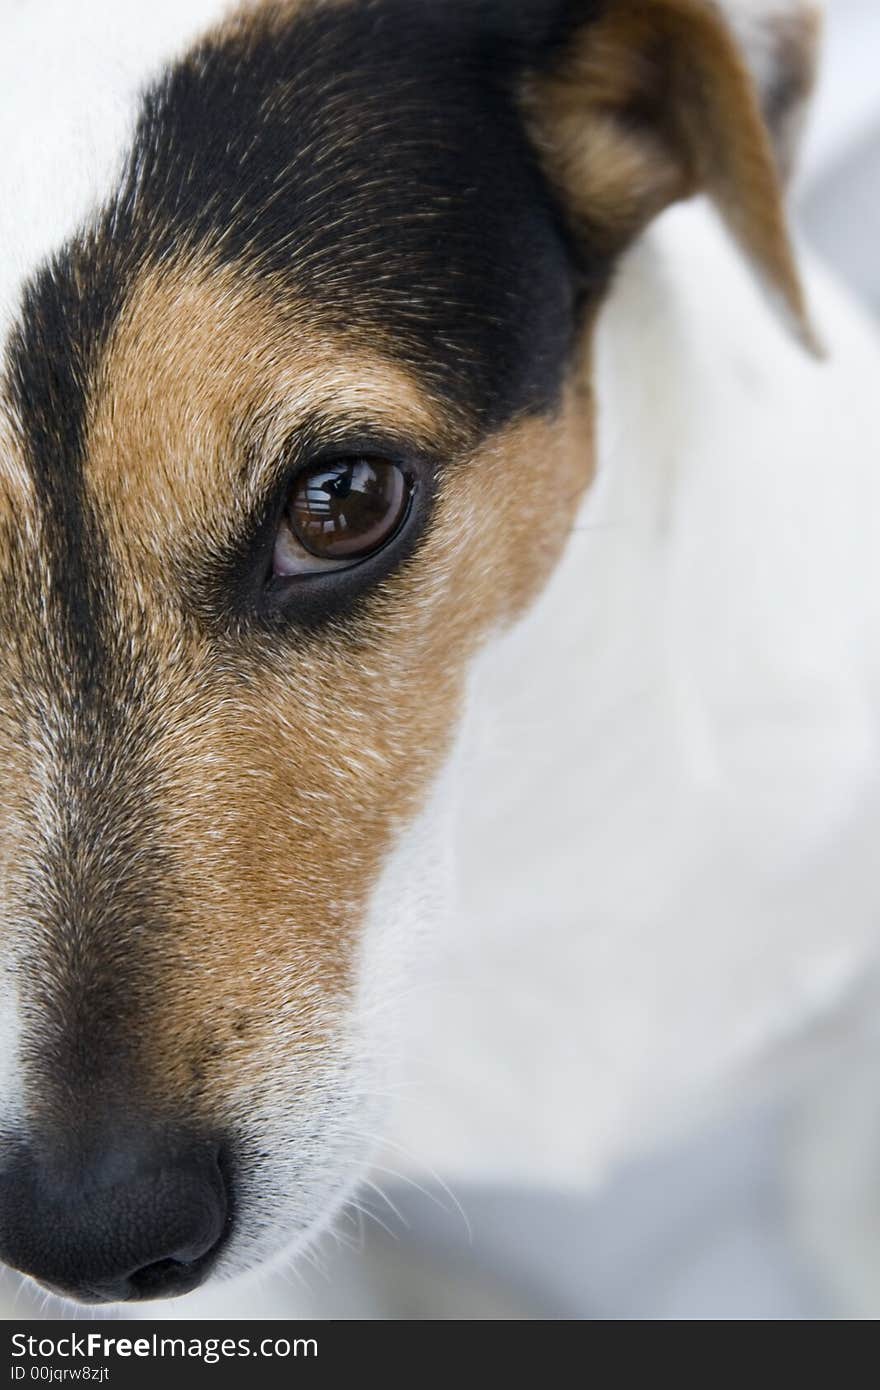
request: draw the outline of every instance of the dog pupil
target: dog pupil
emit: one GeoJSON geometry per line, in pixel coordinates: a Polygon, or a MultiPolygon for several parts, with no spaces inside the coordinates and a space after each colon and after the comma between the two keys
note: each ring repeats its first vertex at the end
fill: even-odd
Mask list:
{"type": "Polygon", "coordinates": [[[349,497],[352,490],[352,467],[347,465],[345,473],[330,482],[326,486],[326,490],[333,495],[336,499],[343,500],[349,497]]]}
{"type": "Polygon", "coordinates": [[[381,547],[396,531],[407,511],[409,495],[405,477],[401,469],[389,461],[354,457],[326,465],[317,465],[301,475],[291,500],[290,516],[294,531],[302,544],[312,553],[331,560],[363,556],[381,547]]]}

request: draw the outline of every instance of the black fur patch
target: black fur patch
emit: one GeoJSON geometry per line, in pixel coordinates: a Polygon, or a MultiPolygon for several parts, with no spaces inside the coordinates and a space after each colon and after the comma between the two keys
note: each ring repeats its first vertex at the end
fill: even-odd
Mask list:
{"type": "MultiPolygon", "coordinates": [[[[547,56],[571,23],[596,9],[596,3],[507,0],[353,0],[349,6],[315,6],[297,12],[286,31],[261,27],[259,16],[239,36],[201,44],[145,96],[126,175],[116,198],[92,236],[63,254],[30,290],[24,313],[32,322],[16,355],[20,388],[55,431],[61,415],[70,437],[78,430],[93,357],[105,338],[138,265],[195,247],[289,283],[337,325],[375,328],[432,382],[469,409],[486,429],[522,409],[538,408],[554,396],[571,333],[575,300],[584,287],[573,278],[573,252],[524,134],[514,90],[523,68],[547,56]],[[54,392],[31,380],[48,345],[55,375],[54,392]]],[[[597,261],[591,279],[603,283],[609,267],[597,261]]]]}
{"type": "Polygon", "coordinates": [[[516,411],[540,408],[555,396],[571,338],[576,292],[566,237],[522,128],[513,93],[525,50],[528,13],[507,5],[507,30],[499,26],[500,7],[455,0],[421,5],[410,0],[356,0],[299,12],[287,31],[260,30],[258,21],[236,38],[201,45],[146,97],[122,204],[155,229],[153,254],[174,256],[186,243],[208,248],[218,257],[279,278],[313,303],[330,325],[377,330],[429,383],[466,407],[484,429],[499,424],[516,411]]]}
{"type": "MultiPolygon", "coordinates": [[[[154,883],[171,895],[172,875],[160,856],[161,832],[151,824],[150,729],[138,713],[149,709],[149,671],[133,669],[119,621],[106,536],[89,494],[85,465],[87,422],[105,348],[128,295],[143,270],[191,251],[218,259],[310,302],[320,322],[374,336],[483,434],[521,413],[552,408],[558,397],[584,301],[604,288],[611,267],[575,251],[522,127],[515,94],[524,68],[550,59],[571,25],[597,11],[592,0],[354,0],[298,10],[285,30],[261,20],[201,43],[146,94],[126,171],[113,201],[87,232],[61,252],[29,285],[7,354],[7,385],[41,508],[46,572],[23,578],[33,624],[46,630],[43,670],[30,672],[30,700],[42,688],[59,729],[56,798],[73,797],[39,877],[40,895],[20,907],[42,919],[55,945],[55,1064],[58,1076],[82,1085],[105,1073],[118,1031],[117,1000],[138,1001],[136,968],[125,957],[125,941],[168,918],[157,887],[121,889],[135,860],[155,863],[154,883]]],[[[231,594],[217,586],[217,613],[231,594]]]]}
{"type": "Polygon", "coordinates": [[[1,581],[6,619],[0,632],[15,677],[3,713],[19,744],[33,747],[42,770],[44,807],[23,806],[32,870],[7,888],[6,911],[26,924],[32,958],[22,963],[29,980],[22,1062],[26,1075],[42,1078],[30,1088],[40,1107],[33,1120],[63,1128],[70,1120],[70,1097],[88,1113],[138,1086],[137,1031],[125,1024],[145,1004],[138,963],[130,948],[131,939],[147,927],[154,938],[161,934],[173,878],[158,834],[150,764],[150,667],[130,661],[131,634],[121,631],[107,538],[87,488],[85,473],[86,425],[90,399],[101,356],[130,281],[124,258],[131,245],[95,234],[70,247],[36,277],[26,291],[18,328],[7,345],[7,393],[15,411],[40,513],[40,547],[35,556],[8,526],[10,568],[1,581]]]}
{"type": "Polygon", "coordinates": [[[90,393],[103,348],[123,298],[124,287],[110,243],[98,250],[95,241],[73,246],[37,275],[25,291],[19,325],[7,348],[8,390],[21,430],[25,455],[42,513],[46,591],[55,643],[70,676],[76,672],[85,691],[100,687],[105,666],[100,616],[107,606],[104,593],[109,581],[105,542],[86,495],[83,471],[86,420],[90,393]]]}
{"type": "Polygon", "coordinates": [[[130,288],[143,268],[193,249],[307,299],[326,325],[372,335],[471,422],[475,434],[485,433],[520,413],[550,408],[556,400],[583,304],[607,283],[609,263],[574,250],[525,134],[515,96],[524,70],[550,61],[572,26],[597,14],[600,0],[353,0],[347,5],[317,3],[296,10],[286,29],[256,13],[245,26],[201,43],[145,95],[126,171],[113,202],[88,234],[69,246],[30,285],[8,359],[13,400],[24,425],[29,459],[46,517],[71,657],[87,682],[102,682],[102,613],[113,612],[100,528],[88,508],[81,477],[85,421],[101,355],[130,288]]]}
{"type": "Polygon", "coordinates": [[[125,175],[115,198],[90,233],[68,247],[29,287],[9,360],[14,403],[24,423],[31,466],[48,516],[69,610],[67,624],[80,661],[98,668],[100,646],[97,613],[102,585],[93,573],[103,549],[80,490],[84,422],[103,347],[139,270],[193,248],[306,298],[328,326],[372,334],[485,433],[517,414],[551,407],[558,395],[582,303],[605,287],[611,266],[574,248],[523,129],[515,95],[525,69],[549,62],[571,27],[597,14],[600,0],[354,0],[297,9],[287,28],[266,24],[258,11],[246,26],[200,44],[145,95],[125,175]]]}

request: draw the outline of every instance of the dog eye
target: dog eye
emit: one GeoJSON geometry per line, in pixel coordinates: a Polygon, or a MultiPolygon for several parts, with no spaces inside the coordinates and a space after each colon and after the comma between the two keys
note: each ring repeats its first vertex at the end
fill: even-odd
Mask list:
{"type": "Polygon", "coordinates": [[[273,567],[275,576],[283,577],[352,564],[381,550],[397,534],[409,511],[413,487],[402,469],[390,460],[353,456],[306,467],[296,475],[275,544],[273,567]]]}

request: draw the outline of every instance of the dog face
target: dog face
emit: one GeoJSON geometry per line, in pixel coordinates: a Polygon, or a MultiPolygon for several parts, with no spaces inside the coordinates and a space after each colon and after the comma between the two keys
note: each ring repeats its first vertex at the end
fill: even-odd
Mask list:
{"type": "Polygon", "coordinates": [[[419,899],[430,872],[438,783],[454,739],[470,658],[495,630],[524,610],[554,566],[593,470],[590,332],[619,255],[650,217],[672,200],[708,186],[747,252],[801,321],[804,312],[785,236],[771,148],[746,73],[716,15],[699,3],[413,4],[408,0],[251,6],[213,32],[147,92],[119,187],[96,216],[25,284],[6,346],[0,421],[2,956],[5,1030],[0,1254],[49,1286],[90,1302],[168,1294],[263,1263],[309,1238],[355,1181],[381,1117],[393,999],[421,928],[419,899]]]}

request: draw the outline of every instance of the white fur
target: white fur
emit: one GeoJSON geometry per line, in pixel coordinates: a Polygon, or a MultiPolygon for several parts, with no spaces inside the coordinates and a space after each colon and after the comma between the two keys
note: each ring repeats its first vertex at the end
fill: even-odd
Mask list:
{"type": "Polygon", "coordinates": [[[880,354],[874,335],[813,265],[806,280],[830,361],[817,365],[783,335],[707,208],[695,204],[669,214],[630,259],[603,317],[599,338],[600,473],[562,566],[533,614],[483,659],[474,682],[475,731],[460,823],[463,903],[440,957],[423,965],[439,986],[433,1011],[413,1022],[422,1046],[411,1077],[423,1103],[401,1111],[395,1136],[427,1162],[447,1173],[575,1183],[597,1177],[617,1158],[720,1095],[809,1023],[837,1007],[877,956],[880,901],[875,845],[880,788],[877,735],[880,571],[880,459],[873,411],[880,354]]]}

